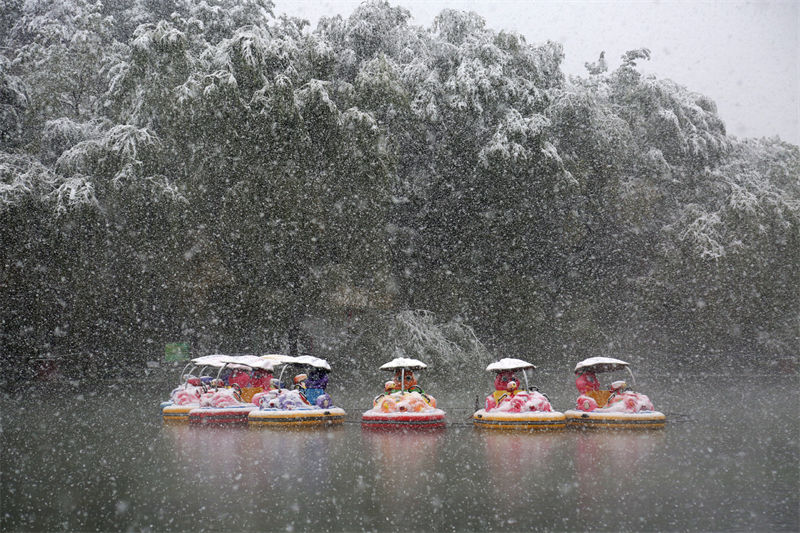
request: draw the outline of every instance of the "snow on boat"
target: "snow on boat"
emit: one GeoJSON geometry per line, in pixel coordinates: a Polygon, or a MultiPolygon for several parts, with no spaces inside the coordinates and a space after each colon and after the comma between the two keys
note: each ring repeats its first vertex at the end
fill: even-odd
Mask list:
{"type": "Polygon", "coordinates": [[[417,359],[403,358],[397,358],[379,367],[383,370],[394,371],[394,379],[385,383],[384,392],[374,399],[373,408],[362,414],[362,427],[376,429],[436,429],[445,427],[445,412],[437,408],[435,398],[425,393],[418,385],[414,371],[424,369],[427,365],[417,359]]]}
{"type": "Polygon", "coordinates": [[[270,389],[274,362],[252,355],[221,357],[214,365],[220,365],[216,380],[211,381],[212,388],[200,396],[200,405],[189,411],[189,425],[240,426],[248,425],[248,413],[257,407],[249,400],[257,394],[270,389]],[[223,380],[223,372],[228,372],[223,380]]]}
{"type": "Polygon", "coordinates": [[[293,377],[293,389],[281,387],[258,393],[252,399],[252,403],[258,407],[248,413],[249,424],[254,427],[303,427],[340,424],[344,422],[346,414],[344,410],[334,406],[331,397],[326,392],[331,367],[326,360],[307,355],[294,357],[283,355],[269,355],[263,357],[283,366],[278,382],[282,383],[283,374],[287,368],[298,368],[301,372],[293,377]]]}
{"type": "Polygon", "coordinates": [[[247,424],[247,413],[254,407],[247,401],[255,394],[269,388],[274,363],[252,355],[238,356],[230,356],[217,354],[192,359],[182,373],[183,383],[171,392],[170,401],[162,403],[162,419],[168,423],[211,424],[216,425],[247,424]],[[205,373],[210,369],[216,371],[216,378],[205,373]]]}
{"type": "Polygon", "coordinates": [[[486,398],[485,408],[474,412],[473,420],[475,427],[498,429],[547,430],[566,428],[565,414],[553,410],[548,398],[536,389],[529,386],[526,370],[537,368],[532,364],[520,359],[504,358],[487,366],[486,371],[495,372],[495,391],[486,398]],[[515,372],[522,371],[525,382],[525,389],[519,389],[520,382],[515,372]]]}
{"type": "Polygon", "coordinates": [[[579,393],[576,409],[565,411],[569,427],[588,428],[634,429],[656,429],[665,427],[666,419],[664,414],[654,410],[653,404],[647,396],[628,389],[626,381],[620,380],[612,382],[609,389],[601,389],[596,374],[623,370],[627,370],[635,387],[635,381],[628,363],[617,359],[604,357],[593,357],[578,363],[575,368],[576,383],[579,393]]]}
{"type": "Polygon", "coordinates": [[[193,409],[200,407],[200,397],[208,391],[213,377],[204,373],[209,369],[214,369],[215,373],[223,364],[221,360],[230,356],[218,354],[193,358],[184,368],[181,373],[182,383],[170,393],[170,400],[161,403],[162,418],[165,423],[188,423],[189,417],[189,412],[193,409]]]}

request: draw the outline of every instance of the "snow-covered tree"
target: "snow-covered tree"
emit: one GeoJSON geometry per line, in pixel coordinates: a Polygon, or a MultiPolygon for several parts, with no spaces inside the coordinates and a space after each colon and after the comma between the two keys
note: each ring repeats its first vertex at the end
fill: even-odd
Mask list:
{"type": "Polygon", "coordinates": [[[785,353],[797,347],[798,159],[797,147],[775,139],[739,140],[729,137],[712,101],[670,81],[640,74],[636,64],[651,57],[645,47],[625,53],[619,68],[609,73],[602,53],[585,77],[564,77],[559,43],[530,44],[519,34],[491,29],[478,14],[445,9],[429,28],[413,27],[408,10],[377,0],[365,2],[348,15],[322,19],[315,29],[304,21],[274,14],[270,0],[121,0],[117,2],[14,0],[0,5],[0,230],[3,243],[0,312],[6,343],[19,353],[104,345],[117,338],[136,347],[182,336],[209,348],[231,340],[235,349],[258,351],[266,341],[303,349],[303,328],[315,317],[344,321],[356,347],[361,327],[404,338],[402,350],[445,362],[481,356],[466,340],[480,338],[493,347],[527,350],[535,345],[554,358],[573,352],[667,340],[702,347],[738,345],[785,353]]]}
{"type": "Polygon", "coordinates": [[[0,55],[0,149],[7,149],[17,147],[25,137],[25,127],[27,111],[29,104],[28,89],[24,82],[17,76],[11,74],[11,63],[4,55],[0,55]]]}

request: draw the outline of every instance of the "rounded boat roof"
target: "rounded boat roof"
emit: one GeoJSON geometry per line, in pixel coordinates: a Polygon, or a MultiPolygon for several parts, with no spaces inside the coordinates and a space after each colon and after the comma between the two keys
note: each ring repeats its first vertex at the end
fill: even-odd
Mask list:
{"type": "Polygon", "coordinates": [[[275,365],[286,364],[294,364],[310,366],[327,370],[331,370],[329,363],[324,359],[315,357],[310,355],[292,356],[281,354],[270,354],[266,355],[262,355],[261,359],[272,361],[275,365]]]}
{"type": "Polygon", "coordinates": [[[270,371],[274,369],[274,364],[273,362],[254,355],[245,355],[241,356],[232,357],[230,363],[234,365],[239,365],[256,369],[261,369],[270,371]]]}
{"type": "Polygon", "coordinates": [[[262,359],[269,360],[276,364],[288,363],[294,360],[294,357],[288,355],[282,354],[266,354],[259,357],[262,359]]]}
{"type": "Polygon", "coordinates": [[[487,371],[492,371],[499,372],[507,370],[514,370],[533,369],[537,368],[533,364],[523,360],[514,358],[504,358],[490,364],[486,368],[487,371]]]}
{"type": "Polygon", "coordinates": [[[224,364],[226,364],[222,361],[230,356],[220,354],[213,354],[211,355],[202,356],[191,359],[191,362],[199,366],[221,366],[224,364]]]}
{"type": "Polygon", "coordinates": [[[251,366],[256,365],[255,367],[261,368],[263,364],[266,360],[254,355],[242,355],[240,356],[232,356],[229,362],[246,366],[251,366]]]}
{"type": "Polygon", "coordinates": [[[581,370],[597,372],[608,372],[622,369],[629,366],[629,363],[621,360],[607,357],[592,357],[579,362],[576,366],[574,372],[577,372],[581,370]]]}
{"type": "Polygon", "coordinates": [[[396,358],[380,367],[381,370],[387,370],[404,369],[415,370],[427,368],[426,364],[416,359],[408,358],[396,358]]]}
{"type": "Polygon", "coordinates": [[[331,370],[329,363],[324,359],[319,358],[309,355],[303,355],[292,358],[294,359],[293,363],[299,364],[306,365],[327,370],[331,370]]]}
{"type": "Polygon", "coordinates": [[[274,366],[274,362],[252,355],[232,356],[217,354],[213,355],[203,356],[191,360],[193,363],[200,366],[210,366],[219,368],[225,366],[234,367],[257,368],[267,370],[272,370],[274,366]]]}

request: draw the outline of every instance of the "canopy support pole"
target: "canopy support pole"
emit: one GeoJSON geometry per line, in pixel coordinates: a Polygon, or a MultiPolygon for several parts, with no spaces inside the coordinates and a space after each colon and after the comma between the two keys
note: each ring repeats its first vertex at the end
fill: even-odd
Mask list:
{"type": "Polygon", "coordinates": [[[630,374],[632,383],[632,388],[635,389],[636,387],[635,379],[631,369],[629,369],[631,368],[627,366],[625,367],[629,374],[630,374]]]}

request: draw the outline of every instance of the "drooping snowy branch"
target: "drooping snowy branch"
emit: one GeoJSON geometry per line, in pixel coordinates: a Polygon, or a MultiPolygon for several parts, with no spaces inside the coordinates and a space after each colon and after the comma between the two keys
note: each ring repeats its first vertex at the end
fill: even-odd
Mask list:
{"type": "Polygon", "coordinates": [[[437,319],[435,314],[426,310],[406,310],[394,315],[389,335],[394,345],[391,349],[398,353],[428,361],[435,365],[452,368],[488,358],[488,352],[476,335],[472,327],[457,320],[442,322],[437,319]]]}

